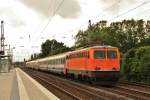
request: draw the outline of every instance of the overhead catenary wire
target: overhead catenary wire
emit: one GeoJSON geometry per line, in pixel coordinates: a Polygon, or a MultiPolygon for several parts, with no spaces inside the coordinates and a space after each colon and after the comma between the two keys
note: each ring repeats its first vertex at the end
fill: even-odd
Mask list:
{"type": "Polygon", "coordinates": [[[43,33],[48,26],[49,24],[52,20],[52,19],[58,11],[65,0],[62,0],[58,6],[53,13],[52,18],[50,15],[48,22],[47,23],[43,28],[40,33],[38,37],[41,37],[39,36],[43,35],[43,33]]]}
{"type": "Polygon", "coordinates": [[[143,2],[135,7],[132,8],[120,14],[109,20],[110,22],[116,19],[117,18],[118,18],[131,12],[137,9],[138,8],[142,7],[142,6],[147,4],[150,3],[150,0],[143,2]]]}

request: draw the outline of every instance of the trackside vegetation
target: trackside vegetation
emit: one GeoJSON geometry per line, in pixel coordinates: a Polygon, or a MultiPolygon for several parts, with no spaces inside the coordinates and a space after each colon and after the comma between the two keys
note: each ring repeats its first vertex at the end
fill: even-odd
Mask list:
{"type": "Polygon", "coordinates": [[[131,81],[135,81],[147,83],[150,83],[150,46],[145,46],[141,47],[129,50],[125,55],[124,59],[121,60],[123,60],[122,69],[121,71],[122,75],[123,78],[131,81]]]}

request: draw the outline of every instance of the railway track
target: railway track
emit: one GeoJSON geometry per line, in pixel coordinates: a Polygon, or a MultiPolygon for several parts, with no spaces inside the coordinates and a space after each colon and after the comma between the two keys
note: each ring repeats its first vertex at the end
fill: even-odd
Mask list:
{"type": "Polygon", "coordinates": [[[72,86],[67,83],[65,83],[61,81],[56,78],[53,77],[53,78],[49,76],[48,77],[44,74],[42,73],[24,70],[26,72],[32,77],[38,81],[40,83],[47,88],[51,87],[51,86],[62,92],[64,96],[64,92],[66,96],[67,95],[65,98],[59,95],[56,92],[54,93],[53,90],[50,89],[51,93],[52,92],[56,95],[63,100],[110,100],[102,96],[98,95],[95,94],[91,92],[81,88],[80,87],[72,86]]]}
{"type": "MultiPolygon", "coordinates": [[[[123,99],[123,100],[126,98],[116,95],[114,95],[105,91],[96,91],[87,87],[87,86],[73,82],[59,78],[58,77],[57,79],[60,79],[58,80],[62,82],[60,83],[64,86],[66,86],[74,90],[74,92],[77,88],[77,91],[81,91],[81,95],[82,93],[86,93],[85,96],[85,97],[89,97],[87,98],[82,98],[81,96],[82,100],[84,99],[87,100],[91,99],[89,100],[114,100],[119,99],[119,100],[123,99]]],[[[56,79],[56,76],[51,76],[51,78],[56,79]]],[[[49,78],[50,77],[48,74],[47,78],[49,78]]]]}
{"type": "MultiPolygon", "coordinates": [[[[144,91],[144,87],[130,85],[128,84],[123,84],[119,83],[114,87],[110,87],[96,86],[92,86],[88,84],[81,84],[77,82],[72,81],[65,79],[49,74],[44,73],[31,70],[23,69],[26,72],[32,77],[34,78],[47,88],[55,86],[55,88],[60,88],[56,90],[60,91],[66,95],[68,96],[64,97],[68,99],[69,96],[71,98],[69,99],[78,100],[131,100],[150,100],[150,91],[149,89],[145,89],[144,91]],[[48,84],[46,85],[41,83],[45,83],[43,82],[44,81],[48,84]],[[53,86],[51,85],[52,83],[53,85],[53,86]],[[138,88],[135,88],[136,87],[138,88]]],[[[57,96],[60,97],[61,99],[65,99],[61,97],[63,96],[57,96]]],[[[57,91],[56,94],[58,94],[57,91]]],[[[52,90],[51,88],[50,91],[52,90]]]]}
{"type": "Polygon", "coordinates": [[[108,91],[112,91],[110,92],[118,94],[120,95],[123,95],[131,99],[138,100],[150,100],[150,96],[149,93],[142,92],[139,90],[135,90],[130,88],[124,87],[117,86],[110,88],[102,87],[98,87],[99,89],[103,89],[108,91]]]}
{"type": "Polygon", "coordinates": [[[131,87],[129,86],[134,86],[136,88],[143,89],[141,88],[148,90],[146,91],[150,91],[150,85],[149,84],[139,83],[135,82],[123,81],[119,81],[119,83],[117,84],[121,85],[125,85],[131,87]]]}
{"type": "MultiPolygon", "coordinates": [[[[48,88],[49,87],[53,87],[55,90],[56,92],[56,88],[59,92],[62,92],[63,98],[69,99],[67,98],[75,100],[79,100],[80,98],[76,96],[73,94],[72,94],[69,92],[60,87],[59,87],[53,83],[52,83],[45,79],[39,76],[35,75],[32,74],[32,76],[33,78],[38,80],[38,82],[42,83],[42,85],[46,86],[48,88]],[[66,95],[65,97],[63,96],[66,95]]],[[[58,96],[61,97],[62,99],[62,96],[58,96]]],[[[49,90],[51,90],[50,88],[49,90]]],[[[31,73],[30,72],[30,74],[31,74],[31,73]]],[[[58,92],[57,91],[57,93],[58,93],[58,92]]]]}
{"type": "Polygon", "coordinates": [[[125,81],[122,81],[118,82],[118,83],[115,88],[114,90],[117,90],[126,92],[127,96],[132,97],[135,99],[146,100],[150,100],[150,86],[148,84],[144,84],[133,82],[135,83],[131,82],[125,81]]]}

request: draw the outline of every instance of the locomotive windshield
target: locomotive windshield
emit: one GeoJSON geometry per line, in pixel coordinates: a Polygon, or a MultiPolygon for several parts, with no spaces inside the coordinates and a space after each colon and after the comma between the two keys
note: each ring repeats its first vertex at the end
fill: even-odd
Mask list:
{"type": "Polygon", "coordinates": [[[103,50],[97,50],[95,51],[94,52],[94,58],[97,59],[105,59],[107,55],[108,60],[109,59],[116,59],[117,57],[117,51],[113,50],[107,50],[109,51],[103,50]]]}
{"type": "Polygon", "coordinates": [[[106,57],[105,51],[99,50],[95,51],[94,52],[94,58],[97,59],[105,59],[106,57]]]}
{"type": "Polygon", "coordinates": [[[110,50],[108,51],[107,52],[107,58],[112,59],[113,59],[117,58],[117,51],[110,50]]]}

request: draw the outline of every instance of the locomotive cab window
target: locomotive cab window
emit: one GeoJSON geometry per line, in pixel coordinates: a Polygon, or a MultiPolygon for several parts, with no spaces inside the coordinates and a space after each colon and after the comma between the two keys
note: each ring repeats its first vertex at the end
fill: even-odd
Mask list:
{"type": "Polygon", "coordinates": [[[117,51],[110,50],[108,51],[107,52],[107,58],[112,59],[113,59],[117,58],[117,51]]]}
{"type": "Polygon", "coordinates": [[[94,58],[97,59],[105,59],[106,57],[105,51],[101,50],[96,50],[98,51],[94,51],[94,58]]]}

